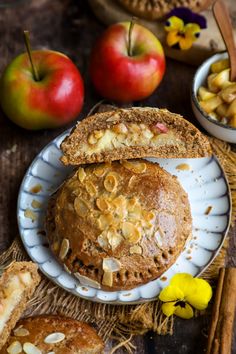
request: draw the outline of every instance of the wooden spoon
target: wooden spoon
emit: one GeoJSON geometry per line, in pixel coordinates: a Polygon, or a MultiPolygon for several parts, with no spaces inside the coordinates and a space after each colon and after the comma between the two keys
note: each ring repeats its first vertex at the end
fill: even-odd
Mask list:
{"type": "Polygon", "coordinates": [[[232,26],[232,25],[228,9],[225,4],[223,0],[217,0],[213,5],[213,13],[220,31],[222,36],[229,55],[230,65],[231,70],[230,73],[230,80],[232,81],[236,81],[236,49],[234,41],[232,26]]]}

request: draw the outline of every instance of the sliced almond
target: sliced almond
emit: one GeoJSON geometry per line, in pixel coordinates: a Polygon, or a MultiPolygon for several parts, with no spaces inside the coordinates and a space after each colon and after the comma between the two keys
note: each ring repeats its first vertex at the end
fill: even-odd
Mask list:
{"type": "Polygon", "coordinates": [[[122,160],[122,165],[127,169],[132,171],[136,173],[144,173],[146,170],[146,164],[144,162],[136,161],[130,161],[124,160],[123,162],[122,160]]]}
{"type": "Polygon", "coordinates": [[[97,241],[100,247],[105,248],[109,247],[108,246],[108,243],[107,232],[103,232],[97,237],[97,241]]]}
{"type": "Polygon", "coordinates": [[[27,342],[23,344],[23,349],[26,354],[42,354],[42,351],[39,349],[33,344],[29,342],[27,342]]]}
{"type": "Polygon", "coordinates": [[[28,336],[30,333],[27,329],[22,327],[17,327],[19,328],[16,328],[13,332],[15,336],[24,337],[24,336],[28,336]]]}
{"type": "Polygon", "coordinates": [[[141,234],[139,230],[136,226],[129,222],[123,222],[121,228],[122,228],[122,232],[124,236],[129,242],[134,243],[138,243],[141,238],[141,234]]]}
{"type": "Polygon", "coordinates": [[[113,215],[109,213],[110,214],[104,214],[100,215],[99,219],[98,220],[98,227],[101,229],[99,230],[104,230],[108,228],[113,222],[114,220],[113,215]]]}
{"type": "Polygon", "coordinates": [[[154,235],[157,245],[161,248],[163,245],[163,235],[162,230],[158,229],[155,233],[154,235]]]}
{"type": "Polygon", "coordinates": [[[84,181],[86,177],[86,173],[84,169],[85,168],[79,167],[77,174],[77,176],[80,182],[83,183],[83,181],[84,181]]]}
{"type": "Polygon", "coordinates": [[[191,166],[189,164],[183,163],[176,166],[177,171],[178,170],[191,170],[191,166]]]}
{"type": "Polygon", "coordinates": [[[109,230],[107,233],[107,239],[113,251],[120,245],[123,240],[123,238],[119,233],[114,230],[109,230]]]}
{"type": "Polygon", "coordinates": [[[12,354],[18,354],[22,352],[22,346],[20,342],[18,341],[14,341],[7,349],[7,353],[12,354]]]}
{"type": "Polygon", "coordinates": [[[37,219],[37,215],[34,211],[29,208],[26,208],[25,212],[24,210],[24,214],[25,218],[27,218],[31,219],[32,223],[33,222],[37,219]]]}
{"type": "Polygon", "coordinates": [[[32,208],[37,209],[41,208],[42,207],[42,203],[37,200],[33,199],[33,201],[31,203],[32,208]]]}
{"type": "Polygon", "coordinates": [[[95,185],[94,185],[92,181],[87,181],[85,185],[86,190],[90,196],[95,196],[97,192],[97,189],[95,185]]]}
{"type": "Polygon", "coordinates": [[[107,272],[115,272],[120,270],[121,269],[121,265],[120,261],[115,258],[105,258],[104,257],[102,266],[104,271],[107,272]]]}
{"type": "Polygon", "coordinates": [[[86,216],[89,210],[89,206],[88,206],[87,202],[82,199],[78,197],[76,197],[74,201],[74,207],[76,212],[79,216],[84,217],[86,216]]]}
{"type": "Polygon", "coordinates": [[[113,199],[112,203],[115,207],[120,208],[122,208],[126,206],[127,200],[125,196],[121,195],[119,195],[119,196],[113,199]]]}
{"type": "Polygon", "coordinates": [[[96,204],[99,210],[104,211],[106,211],[110,209],[110,205],[107,199],[103,197],[100,197],[96,199],[96,204]]]}
{"type": "Polygon", "coordinates": [[[88,137],[88,143],[91,145],[95,145],[96,144],[98,140],[96,138],[92,132],[88,137]]]}
{"type": "Polygon", "coordinates": [[[101,287],[100,283],[99,283],[96,281],[85,276],[84,276],[77,272],[78,273],[74,273],[74,274],[79,281],[80,281],[81,285],[87,286],[91,287],[90,286],[97,289],[100,289],[101,287]]]}
{"type": "Polygon", "coordinates": [[[104,272],[102,280],[102,284],[106,286],[112,287],[113,283],[113,273],[111,272],[105,271],[107,272],[104,272]]]}
{"type": "Polygon", "coordinates": [[[117,189],[118,183],[118,178],[117,174],[110,172],[110,174],[109,172],[105,178],[104,182],[104,186],[105,188],[108,192],[113,192],[117,189]]]}
{"type": "Polygon", "coordinates": [[[93,133],[95,138],[98,140],[101,138],[102,138],[102,137],[104,134],[104,130],[95,130],[93,133]]]}
{"type": "Polygon", "coordinates": [[[46,338],[45,336],[44,343],[49,344],[53,344],[58,343],[64,340],[65,338],[65,334],[61,332],[56,332],[49,334],[46,338]]]}
{"type": "Polygon", "coordinates": [[[59,257],[62,261],[65,258],[69,250],[70,244],[68,239],[64,238],[62,241],[59,254],[59,257]]]}
{"type": "Polygon", "coordinates": [[[133,245],[135,246],[131,246],[129,252],[130,250],[130,254],[142,254],[142,247],[138,245],[133,245]]]}
{"type": "Polygon", "coordinates": [[[97,177],[101,177],[106,173],[106,169],[105,168],[100,166],[101,167],[96,167],[93,171],[93,172],[97,177]]]}

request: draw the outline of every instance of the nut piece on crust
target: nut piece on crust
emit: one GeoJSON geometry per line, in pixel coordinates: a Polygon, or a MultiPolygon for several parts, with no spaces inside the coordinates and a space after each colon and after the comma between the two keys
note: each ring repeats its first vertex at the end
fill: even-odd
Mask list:
{"type": "Polygon", "coordinates": [[[22,353],[23,351],[16,351],[16,348],[24,348],[24,354],[25,353],[43,354],[47,353],[64,354],[102,354],[104,349],[104,344],[101,338],[97,334],[95,330],[87,324],[70,318],[57,316],[52,316],[44,316],[30,317],[22,320],[17,323],[16,328],[9,337],[7,342],[0,352],[0,354],[22,353]],[[18,328],[25,330],[26,335],[20,337],[17,333],[18,328]]]}
{"type": "MultiPolygon", "coordinates": [[[[168,158],[194,158],[210,156],[212,153],[210,145],[207,139],[196,127],[179,115],[175,114],[163,109],[153,108],[133,108],[129,109],[120,109],[115,111],[99,113],[86,118],[76,126],[68,137],[67,136],[60,146],[64,154],[61,159],[64,164],[76,165],[90,163],[147,157],[168,158]]],[[[141,164],[140,171],[144,167],[141,164]]]]}
{"type": "Polygon", "coordinates": [[[116,161],[109,164],[91,164],[84,167],[86,178],[81,182],[77,177],[78,171],[68,178],[49,202],[46,220],[46,226],[50,247],[58,259],[65,265],[65,269],[74,274],[83,286],[90,286],[110,291],[117,290],[128,290],[157,278],[168,268],[173,264],[182,250],[187,239],[191,233],[192,221],[188,197],[176,178],[165,171],[157,165],[146,160],[135,159],[121,162],[116,161]],[[88,182],[94,183],[97,189],[96,195],[91,195],[85,187],[88,182]],[[85,213],[78,212],[77,195],[86,205],[85,213]],[[112,182],[108,184],[104,183],[110,175],[116,180],[115,189],[112,182]],[[64,249],[65,239],[68,240],[65,256],[60,258],[61,248],[64,249]],[[106,171],[102,174],[96,172],[106,171]],[[56,243],[59,247],[55,248],[56,243]]]}
{"type": "Polygon", "coordinates": [[[181,6],[187,7],[192,10],[196,12],[202,11],[208,7],[214,0],[172,0],[166,1],[168,0],[118,0],[119,3],[132,13],[142,18],[147,18],[145,19],[153,20],[161,18],[169,13],[173,8],[181,6]]]}
{"type": "Polygon", "coordinates": [[[3,346],[10,332],[17,322],[25,309],[28,301],[31,297],[36,287],[40,281],[40,277],[37,270],[38,269],[37,265],[32,262],[15,262],[6,270],[0,279],[0,348],[3,346]]]}

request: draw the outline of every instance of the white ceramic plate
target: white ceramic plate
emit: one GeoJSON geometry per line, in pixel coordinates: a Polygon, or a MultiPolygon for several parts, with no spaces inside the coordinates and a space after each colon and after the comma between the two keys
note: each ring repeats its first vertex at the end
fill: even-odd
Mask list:
{"type": "Polygon", "coordinates": [[[214,259],[222,245],[230,224],[230,214],[231,204],[229,188],[223,171],[216,157],[196,159],[149,159],[158,163],[171,174],[176,175],[189,196],[193,220],[193,234],[192,239],[188,241],[184,250],[173,265],[159,279],[152,281],[145,285],[126,291],[107,292],[83,285],[73,276],[67,273],[48,248],[47,237],[40,232],[44,229],[44,218],[48,200],[50,196],[58,187],[71,171],[70,167],[63,166],[59,160],[61,155],[60,146],[61,142],[69,132],[68,130],[46,146],[34,160],[28,170],[24,178],[19,192],[17,212],[20,234],[25,248],[32,260],[38,264],[41,271],[54,282],[66,290],[76,295],[93,301],[118,304],[137,303],[153,300],[159,294],[160,290],[168,284],[169,280],[175,273],[186,272],[196,276],[200,274],[214,259]],[[36,216],[34,221],[25,216],[25,209],[32,209],[36,216]],[[179,170],[175,167],[183,162],[190,166],[192,170],[179,170]],[[43,204],[38,209],[33,208],[31,204],[34,199],[43,204]],[[36,195],[30,190],[38,184],[43,187],[36,195]],[[212,207],[210,214],[205,214],[208,207],[212,207]]]}

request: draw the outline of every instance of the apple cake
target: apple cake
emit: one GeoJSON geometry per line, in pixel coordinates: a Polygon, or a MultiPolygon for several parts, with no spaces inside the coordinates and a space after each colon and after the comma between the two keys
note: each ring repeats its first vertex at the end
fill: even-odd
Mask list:
{"type": "Polygon", "coordinates": [[[73,319],[60,316],[47,315],[47,316],[30,317],[19,321],[9,337],[7,342],[0,352],[0,354],[15,354],[19,353],[34,354],[85,354],[103,354],[104,346],[103,342],[94,329],[87,324],[73,319]]]}
{"type": "Polygon", "coordinates": [[[55,255],[64,265],[66,270],[74,274],[79,280],[81,284],[110,291],[131,289],[139,285],[144,284],[159,277],[176,259],[183,249],[186,240],[191,233],[192,221],[188,197],[176,178],[165,171],[157,164],[141,159],[127,160],[81,166],[70,176],[52,197],[49,202],[46,220],[46,228],[50,246],[55,255]]]}
{"type": "Polygon", "coordinates": [[[36,287],[40,281],[40,277],[37,270],[38,269],[37,265],[32,262],[15,262],[5,271],[0,279],[0,348],[3,346],[9,335],[11,330],[19,319],[26,307],[28,301],[31,297],[36,287]]]}
{"type": "Polygon", "coordinates": [[[205,157],[212,154],[210,144],[207,139],[196,127],[179,115],[170,112],[164,109],[152,108],[131,108],[99,113],[86,118],[73,129],[70,135],[65,138],[61,145],[63,155],[61,159],[65,165],[69,164],[76,165],[88,163],[97,163],[99,162],[148,157],[167,158],[188,158],[205,157]]]}
{"type": "Polygon", "coordinates": [[[119,3],[129,11],[137,16],[151,20],[159,19],[167,15],[170,11],[176,7],[186,7],[196,12],[200,12],[209,7],[213,0],[155,0],[118,0],[119,3]]]}

